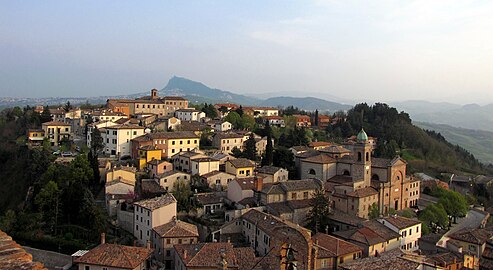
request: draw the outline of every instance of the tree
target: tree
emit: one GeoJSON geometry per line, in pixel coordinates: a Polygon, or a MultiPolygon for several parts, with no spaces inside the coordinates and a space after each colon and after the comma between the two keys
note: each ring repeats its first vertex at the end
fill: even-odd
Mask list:
{"type": "Polygon", "coordinates": [[[316,109],[314,117],[314,125],[318,127],[319,123],[319,114],[318,109],[316,109]]]}
{"type": "Polygon", "coordinates": [[[239,128],[241,129],[248,130],[252,130],[255,128],[255,124],[256,124],[255,120],[253,117],[246,114],[243,114],[241,117],[241,123],[239,128]]]}
{"type": "Polygon", "coordinates": [[[224,119],[226,121],[227,121],[232,124],[233,128],[236,129],[241,129],[242,121],[241,116],[235,111],[233,111],[229,113],[228,114],[224,119]]]}
{"type": "Polygon", "coordinates": [[[104,149],[104,146],[103,139],[99,130],[96,126],[92,133],[91,143],[90,146],[90,150],[88,154],[88,160],[92,169],[93,173],[93,178],[91,182],[93,188],[96,188],[99,182],[100,182],[99,161],[98,159],[100,151],[104,149]]]}
{"type": "Polygon", "coordinates": [[[73,107],[70,102],[71,101],[67,101],[63,109],[64,109],[65,112],[69,112],[73,107]]]}
{"type": "Polygon", "coordinates": [[[48,106],[44,106],[43,110],[40,116],[41,123],[43,123],[47,122],[52,121],[52,119],[50,111],[48,106]]]}
{"type": "Polygon", "coordinates": [[[243,157],[243,153],[240,149],[235,146],[235,148],[234,146],[231,150],[231,155],[236,158],[238,158],[243,157]]]}
{"type": "Polygon", "coordinates": [[[432,231],[430,230],[436,231],[438,227],[445,228],[449,227],[449,221],[446,210],[444,209],[442,205],[438,203],[434,203],[429,205],[420,213],[418,218],[423,222],[423,231],[432,231]]]}
{"type": "Polygon", "coordinates": [[[249,139],[245,141],[245,148],[243,152],[243,156],[248,159],[255,161],[257,160],[257,154],[256,145],[256,141],[254,136],[253,133],[251,133],[249,139]]]}
{"type": "Polygon", "coordinates": [[[49,226],[51,231],[53,232],[55,227],[57,226],[59,213],[61,208],[60,207],[60,198],[61,192],[57,184],[53,181],[49,181],[41,191],[37,195],[35,199],[35,203],[38,207],[38,208],[42,215],[43,219],[49,226]]]}
{"type": "Polygon", "coordinates": [[[16,224],[17,216],[16,218],[16,213],[14,210],[10,209],[5,212],[4,216],[1,216],[0,219],[0,230],[5,231],[3,232],[9,233],[13,231],[16,224]]]}
{"type": "Polygon", "coordinates": [[[466,215],[469,208],[466,198],[457,192],[440,188],[442,194],[439,198],[439,202],[443,207],[446,211],[449,216],[453,217],[454,221],[452,222],[456,223],[457,217],[463,217],[466,215]]]}
{"type": "Polygon", "coordinates": [[[373,203],[368,209],[368,215],[369,219],[375,219],[379,217],[380,213],[379,209],[376,203],[373,203]]]}
{"type": "Polygon", "coordinates": [[[177,208],[178,212],[183,211],[187,212],[191,210],[190,198],[192,195],[192,193],[189,182],[179,180],[174,182],[173,186],[172,193],[177,201],[177,208]]]}
{"type": "Polygon", "coordinates": [[[235,110],[241,118],[241,115],[242,117],[244,112],[242,106],[243,105],[241,105],[235,110]]]}
{"type": "Polygon", "coordinates": [[[279,167],[287,169],[289,172],[289,179],[295,179],[296,175],[296,170],[293,153],[287,148],[281,146],[277,146],[279,147],[276,147],[273,153],[273,165],[279,167]]]}
{"type": "Polygon", "coordinates": [[[312,199],[311,208],[307,215],[308,226],[316,233],[325,229],[329,222],[328,218],[331,211],[330,201],[323,188],[316,190],[312,199]]]}
{"type": "Polygon", "coordinates": [[[212,119],[217,117],[218,115],[218,113],[213,104],[209,104],[205,103],[203,108],[200,110],[205,113],[207,117],[212,118],[212,119]]]}
{"type": "Polygon", "coordinates": [[[273,152],[272,135],[272,131],[270,127],[269,121],[267,121],[265,126],[265,130],[264,132],[266,133],[267,141],[265,153],[265,157],[262,161],[263,164],[261,165],[265,165],[269,166],[272,165],[273,161],[273,152]]]}
{"type": "Polygon", "coordinates": [[[220,107],[219,110],[222,114],[224,114],[228,112],[229,111],[227,107],[223,105],[223,106],[220,107]]]}

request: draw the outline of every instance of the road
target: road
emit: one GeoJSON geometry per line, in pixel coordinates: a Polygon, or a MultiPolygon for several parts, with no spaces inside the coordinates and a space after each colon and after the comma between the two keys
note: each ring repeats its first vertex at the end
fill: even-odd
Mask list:
{"type": "Polygon", "coordinates": [[[463,229],[468,228],[472,229],[481,227],[482,222],[486,216],[484,212],[473,209],[470,209],[467,214],[466,217],[460,219],[457,224],[452,224],[452,228],[446,233],[445,233],[437,244],[439,246],[445,247],[446,246],[446,242],[449,238],[448,235],[449,235],[463,229]]]}

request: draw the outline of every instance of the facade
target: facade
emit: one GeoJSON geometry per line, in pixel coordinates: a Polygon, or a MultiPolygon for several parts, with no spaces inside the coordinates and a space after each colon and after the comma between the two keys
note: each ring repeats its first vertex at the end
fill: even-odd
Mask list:
{"type": "Polygon", "coordinates": [[[173,171],[168,171],[162,174],[156,175],[155,178],[158,183],[162,187],[167,191],[169,191],[173,190],[173,186],[175,182],[180,181],[190,182],[191,178],[190,174],[185,173],[181,171],[171,170],[173,171]]]}
{"type": "Polygon", "coordinates": [[[205,157],[203,158],[195,158],[191,160],[191,174],[194,175],[202,175],[207,174],[214,171],[218,171],[219,169],[219,160],[214,159],[209,157],[205,157]]]}
{"type": "Polygon", "coordinates": [[[233,202],[238,202],[246,198],[250,198],[254,197],[254,189],[256,189],[257,188],[258,178],[250,177],[252,178],[246,178],[236,179],[228,183],[227,196],[228,199],[233,202]]]}
{"type": "Polygon", "coordinates": [[[148,145],[152,145],[157,148],[162,150],[162,158],[170,158],[175,155],[181,152],[186,151],[191,151],[199,148],[200,138],[199,136],[192,132],[186,131],[175,131],[173,132],[161,132],[146,134],[142,136],[135,138],[131,140],[132,148],[132,157],[135,158],[138,156],[138,149],[143,146],[148,145]]]}
{"type": "Polygon", "coordinates": [[[295,117],[296,126],[299,127],[310,127],[311,125],[311,121],[310,116],[306,115],[293,115],[294,119],[295,117]]]}
{"type": "Polygon", "coordinates": [[[260,198],[260,202],[265,205],[273,203],[302,200],[307,200],[312,198],[316,190],[322,188],[322,183],[320,180],[316,179],[291,180],[282,182],[271,183],[265,184],[261,184],[261,178],[260,180],[257,189],[259,193],[257,196],[260,198]]]}
{"type": "Polygon", "coordinates": [[[243,150],[243,146],[245,139],[243,135],[232,132],[223,132],[221,133],[217,133],[213,136],[212,145],[214,147],[225,153],[231,153],[232,149],[236,148],[240,150],[243,150]]]}
{"type": "Polygon", "coordinates": [[[272,166],[264,166],[257,169],[257,175],[263,179],[263,183],[272,183],[276,182],[287,181],[289,173],[286,169],[278,167],[272,166]]]}
{"type": "Polygon", "coordinates": [[[212,121],[208,121],[207,124],[208,125],[216,132],[224,132],[228,131],[232,129],[232,125],[231,123],[227,121],[215,120],[210,120],[212,121]]]}
{"type": "Polygon", "coordinates": [[[269,116],[264,118],[266,122],[269,122],[270,126],[283,127],[285,127],[285,122],[283,117],[279,116],[269,116]]]}
{"type": "Polygon", "coordinates": [[[174,245],[187,244],[194,244],[198,243],[199,232],[196,225],[177,220],[173,220],[173,221],[153,228],[152,235],[152,246],[154,249],[154,254],[155,258],[164,264],[164,269],[174,269],[175,261],[174,245]]]}
{"type": "Polygon", "coordinates": [[[314,270],[325,269],[338,269],[338,265],[356,260],[362,257],[362,248],[356,245],[338,238],[322,233],[318,233],[313,236],[314,248],[314,270]]]}
{"type": "Polygon", "coordinates": [[[247,114],[256,118],[261,117],[277,116],[279,115],[279,111],[277,108],[267,107],[243,107],[243,111],[247,113],[247,114]]]}
{"type": "Polygon", "coordinates": [[[401,235],[401,241],[400,246],[402,250],[413,251],[419,249],[418,245],[418,241],[421,236],[421,224],[422,224],[419,220],[411,219],[403,217],[395,216],[391,216],[383,218],[377,220],[390,229],[397,233],[401,235]]]}
{"type": "Polygon", "coordinates": [[[176,212],[177,202],[173,195],[168,193],[163,196],[134,202],[134,228],[133,235],[136,237],[139,244],[144,245],[151,240],[151,232],[153,228],[170,222],[171,221],[176,218],[176,212]]]}
{"type": "Polygon", "coordinates": [[[172,158],[175,170],[177,170],[189,173],[192,171],[192,160],[200,158],[206,158],[208,157],[204,154],[198,151],[193,150],[195,151],[187,151],[181,152],[173,156],[173,158],[172,158]]]}
{"type": "Polygon", "coordinates": [[[156,175],[159,175],[173,170],[173,164],[164,160],[153,160],[149,162],[148,162],[146,166],[146,167],[149,172],[151,177],[156,177],[156,175]]]}
{"type": "Polygon", "coordinates": [[[36,145],[42,145],[43,142],[45,137],[44,130],[42,129],[29,129],[27,132],[27,142],[28,144],[33,146],[36,145]]]}
{"type": "Polygon", "coordinates": [[[139,170],[141,170],[145,168],[149,162],[153,161],[154,160],[161,160],[161,156],[162,152],[161,149],[159,149],[155,147],[150,145],[146,145],[138,149],[138,153],[139,159],[138,158],[139,166],[139,170]]]}
{"type": "Polygon", "coordinates": [[[117,210],[121,205],[122,203],[132,199],[134,192],[135,182],[130,181],[122,179],[118,179],[106,182],[105,187],[105,196],[106,208],[108,212],[109,216],[116,215],[117,210]]]}
{"type": "Polygon", "coordinates": [[[135,125],[125,124],[120,125],[115,125],[100,129],[101,136],[105,145],[103,152],[104,154],[122,157],[131,155],[131,146],[130,141],[135,138],[144,135],[144,127],[139,126],[135,125]]]}
{"type": "Polygon", "coordinates": [[[199,121],[206,116],[204,112],[191,108],[183,108],[185,109],[180,109],[175,111],[175,117],[182,121],[199,121]]]}
{"type": "Polygon", "coordinates": [[[105,177],[107,183],[112,181],[119,180],[125,180],[126,182],[135,183],[136,181],[135,173],[137,171],[135,167],[127,166],[115,166],[107,170],[105,177]]]}
{"type": "Polygon", "coordinates": [[[224,172],[216,170],[217,171],[212,171],[208,173],[201,175],[201,183],[202,185],[206,185],[214,189],[220,189],[220,188],[228,186],[228,182],[229,184],[234,178],[235,180],[235,175],[234,175],[224,172]]]}
{"type": "Polygon", "coordinates": [[[67,123],[56,121],[52,121],[48,122],[42,123],[42,128],[44,132],[44,136],[49,140],[52,146],[58,146],[62,141],[63,140],[71,140],[72,136],[71,125],[67,123]]]}

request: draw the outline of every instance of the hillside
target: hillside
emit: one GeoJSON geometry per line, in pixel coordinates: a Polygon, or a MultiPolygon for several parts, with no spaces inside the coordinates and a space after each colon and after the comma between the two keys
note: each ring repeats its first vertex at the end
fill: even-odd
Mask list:
{"type": "Polygon", "coordinates": [[[481,174],[487,173],[485,168],[473,155],[463,148],[455,145],[446,141],[444,137],[437,133],[432,131],[428,132],[412,124],[411,119],[407,113],[403,112],[399,112],[386,104],[378,103],[372,106],[365,104],[359,104],[347,112],[347,122],[341,122],[332,127],[331,134],[335,136],[347,137],[352,135],[363,127],[369,136],[373,136],[378,138],[377,148],[375,152],[376,156],[390,158],[398,154],[409,162],[409,168],[411,172],[425,172],[435,175],[445,171],[450,172],[467,172],[481,174]]]}
{"type": "Polygon", "coordinates": [[[322,112],[327,111],[334,112],[342,110],[343,111],[349,110],[352,106],[324,100],[322,99],[311,97],[298,98],[296,97],[273,97],[261,102],[261,106],[270,106],[275,107],[279,106],[286,107],[291,105],[295,107],[302,108],[306,110],[314,111],[317,109],[322,112]]]}
{"type": "Polygon", "coordinates": [[[488,164],[493,164],[493,132],[480,130],[476,130],[460,128],[453,127],[448,125],[427,123],[419,122],[415,122],[415,126],[416,125],[424,129],[433,130],[439,133],[447,139],[450,143],[459,145],[469,151],[473,154],[481,161],[488,164]]]}

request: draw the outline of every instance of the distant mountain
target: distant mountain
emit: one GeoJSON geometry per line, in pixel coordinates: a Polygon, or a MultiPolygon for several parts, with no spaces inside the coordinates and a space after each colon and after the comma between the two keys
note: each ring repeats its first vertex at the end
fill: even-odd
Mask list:
{"type": "Polygon", "coordinates": [[[461,105],[445,102],[432,102],[421,100],[407,100],[409,101],[395,102],[389,102],[388,104],[396,108],[400,111],[404,111],[410,114],[410,115],[421,114],[433,113],[452,110],[461,108],[461,105]]]}
{"type": "Polygon", "coordinates": [[[238,103],[244,105],[257,105],[261,100],[255,98],[233,93],[229,91],[211,88],[207,86],[202,83],[194,81],[181,77],[173,76],[168,82],[166,86],[158,93],[161,95],[174,95],[187,97],[192,103],[195,99],[199,100],[201,99],[210,100],[210,102],[225,102],[238,103]]]}
{"type": "Polygon", "coordinates": [[[472,153],[477,158],[481,161],[488,164],[489,163],[493,164],[493,132],[480,130],[476,130],[460,128],[453,127],[448,125],[427,123],[419,122],[414,122],[414,124],[424,129],[433,130],[440,133],[444,137],[452,144],[456,144],[464,148],[472,153]]]}
{"type": "Polygon", "coordinates": [[[312,97],[302,97],[304,98],[296,97],[273,97],[268,99],[261,102],[260,106],[270,106],[275,107],[279,106],[283,107],[292,106],[305,109],[305,110],[309,110],[313,111],[317,109],[322,112],[323,111],[327,111],[334,112],[342,110],[344,111],[349,110],[353,106],[338,103],[312,97]]]}

